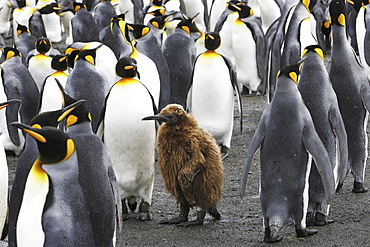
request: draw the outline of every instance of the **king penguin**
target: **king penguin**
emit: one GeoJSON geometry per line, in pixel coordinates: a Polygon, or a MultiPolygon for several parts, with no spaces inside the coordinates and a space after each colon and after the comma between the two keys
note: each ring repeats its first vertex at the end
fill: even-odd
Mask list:
{"type": "Polygon", "coordinates": [[[203,224],[206,213],[208,213],[216,220],[220,220],[221,216],[217,209],[217,205],[221,198],[222,194],[223,166],[220,151],[213,136],[202,128],[198,126],[197,122],[193,116],[185,111],[181,105],[175,104],[169,104],[158,114],[141,119],[144,120],[156,120],[162,123],[158,131],[158,135],[156,145],[158,152],[158,163],[162,177],[166,190],[172,194],[180,206],[180,212],[179,216],[161,221],[160,224],[175,224],[182,227],[201,225],[203,224]],[[197,207],[197,219],[190,222],[187,218],[191,207],[197,207]]]}
{"type": "Polygon", "coordinates": [[[191,75],[193,70],[193,66],[196,56],[196,48],[194,40],[190,36],[190,26],[194,20],[190,18],[181,21],[177,26],[174,33],[167,38],[162,48],[164,56],[169,68],[170,74],[170,91],[171,89],[170,98],[170,103],[177,103],[185,107],[186,101],[186,95],[189,84],[191,80],[191,75]]]}
{"type": "Polygon", "coordinates": [[[28,134],[36,140],[39,153],[39,157],[35,160],[27,177],[22,202],[19,211],[16,228],[17,236],[17,246],[95,246],[93,232],[89,217],[84,195],[78,180],[78,161],[74,143],[70,137],[62,131],[53,127],[34,128],[24,124],[18,123],[12,123],[17,127],[22,129],[28,134]]]}
{"type": "Polygon", "coordinates": [[[98,26],[94,18],[90,12],[88,12],[85,5],[81,3],[73,2],[73,4],[75,15],[71,20],[71,27],[70,31],[72,32],[72,42],[82,42],[99,41],[99,33],[100,31],[98,26]]]}
{"type": "Polygon", "coordinates": [[[111,89],[106,99],[104,111],[101,118],[104,122],[104,132],[103,139],[111,156],[112,162],[118,180],[123,206],[123,212],[124,218],[128,218],[128,211],[126,205],[126,201],[131,211],[135,211],[137,204],[137,200],[141,198],[138,219],[143,220],[147,220],[152,218],[150,211],[154,181],[155,161],[155,148],[156,128],[154,122],[141,122],[142,117],[157,111],[153,99],[148,90],[138,79],[137,65],[134,59],[128,57],[119,59],[116,67],[117,75],[122,78],[111,89]]]}
{"type": "Polygon", "coordinates": [[[368,111],[370,110],[370,88],[367,76],[346,37],[346,26],[344,9],[345,5],[344,0],[333,0],[329,6],[329,11],[332,23],[332,49],[331,60],[329,70],[329,76],[338,99],[339,107],[344,123],[346,129],[348,140],[348,160],[349,170],[354,177],[353,192],[358,193],[366,192],[367,190],[364,186],[364,180],[367,155],[367,135],[366,131],[368,111]]]}
{"type": "Polygon", "coordinates": [[[17,29],[17,34],[18,38],[16,42],[15,40],[14,46],[22,55],[22,63],[27,66],[28,66],[27,61],[27,57],[29,52],[35,48],[35,43],[37,42],[37,38],[31,34],[29,29],[25,26],[18,24],[17,29]]]}
{"type": "Polygon", "coordinates": [[[238,80],[243,86],[242,94],[256,94],[257,92],[261,92],[260,86],[263,80],[264,73],[263,70],[265,62],[265,43],[264,34],[259,20],[255,17],[252,9],[246,5],[237,5],[238,17],[234,22],[232,29],[232,50],[235,61],[236,72],[238,75],[238,80]]]}
{"type": "MultiPolygon", "coordinates": [[[[343,121],[340,112],[336,95],[332,87],[328,74],[324,65],[324,54],[322,48],[316,45],[306,47],[303,53],[304,62],[301,71],[301,76],[299,80],[298,87],[304,102],[311,114],[315,128],[328,153],[331,163],[326,164],[332,169],[334,175],[336,189],[342,186],[347,173],[348,152],[347,141],[347,135],[343,121]]],[[[308,215],[307,213],[308,222],[317,225],[324,225],[331,222],[326,219],[329,213],[329,205],[326,200],[323,186],[319,172],[314,164],[311,170],[309,181],[309,194],[308,215]]]]}
{"type": "Polygon", "coordinates": [[[240,126],[242,131],[242,109],[241,98],[237,81],[237,76],[232,63],[225,57],[215,51],[219,46],[221,42],[220,36],[215,32],[206,33],[205,40],[205,46],[207,51],[199,55],[195,61],[190,87],[187,96],[187,109],[197,119],[199,126],[205,129],[212,134],[218,144],[221,148],[221,153],[223,158],[228,155],[230,147],[233,128],[234,110],[234,91],[239,105],[239,111],[241,115],[240,120],[240,126]]]}
{"type": "Polygon", "coordinates": [[[99,117],[104,105],[104,101],[109,91],[109,83],[105,75],[95,67],[96,49],[90,50],[83,50],[79,52],[75,60],[74,70],[69,75],[65,88],[67,94],[69,94],[72,98],[77,99],[86,99],[86,106],[88,110],[92,116],[92,121],[93,129],[97,129],[98,121],[99,117]]]}
{"type": "Polygon", "coordinates": [[[256,151],[260,148],[260,198],[265,231],[264,242],[276,242],[282,239],[279,232],[283,226],[292,220],[298,237],[305,237],[317,233],[318,230],[306,229],[306,216],[308,201],[308,181],[311,168],[311,156],[313,157],[322,178],[326,197],[328,201],[332,200],[335,192],[334,177],[331,167],[327,165],[331,163],[327,152],[315,129],[311,116],[301,97],[296,84],[298,80],[299,63],[283,67],[278,75],[276,91],[271,102],[264,111],[246,153],[240,183],[240,196],[244,196],[248,174],[256,151]]]}
{"type": "MultiPolygon", "coordinates": [[[[8,240],[9,246],[17,246],[16,226],[20,208],[23,198],[24,190],[28,174],[34,162],[37,158],[39,153],[38,152],[37,145],[35,139],[28,135],[26,135],[26,142],[23,150],[18,160],[17,164],[17,168],[15,172],[15,176],[10,197],[9,205],[11,205],[9,209],[9,233],[8,240]]],[[[57,127],[58,125],[68,114],[71,111],[76,107],[86,101],[81,100],[76,103],[59,110],[50,112],[46,112],[37,115],[30,121],[29,125],[36,128],[41,128],[47,126],[57,127]]]]}
{"type": "MultiPolygon", "coordinates": [[[[78,176],[81,187],[86,199],[86,203],[94,234],[95,242],[97,246],[115,246],[116,233],[119,240],[122,233],[122,224],[118,227],[115,222],[122,222],[122,215],[116,215],[116,211],[120,213],[121,201],[119,196],[118,189],[116,178],[112,168],[111,158],[106,147],[98,136],[93,133],[91,123],[91,116],[84,105],[80,105],[72,110],[66,117],[66,133],[71,137],[74,142],[77,153],[79,172],[78,176]],[[117,201],[119,205],[116,206],[117,201]]],[[[66,105],[76,101],[70,98],[65,99],[66,105]]]]}
{"type": "MultiPolygon", "coordinates": [[[[8,219],[9,215],[8,200],[9,199],[8,194],[8,166],[6,156],[6,154],[2,143],[0,141],[0,240],[4,240],[8,233],[8,219]]],[[[13,100],[15,99],[1,103],[0,104],[0,110],[3,109],[9,105],[21,102],[18,100],[13,100]]]]}
{"type": "Polygon", "coordinates": [[[21,61],[19,51],[14,48],[5,47],[4,50],[5,61],[1,65],[1,74],[2,80],[0,93],[3,97],[5,94],[8,99],[18,99],[22,101],[21,106],[14,104],[6,108],[6,119],[7,123],[1,127],[4,132],[1,136],[5,149],[15,152],[16,155],[19,155],[24,145],[24,138],[21,132],[17,129],[10,125],[11,122],[20,121],[23,123],[28,123],[37,113],[37,104],[39,93],[35,82],[26,66],[21,61]]]}
{"type": "Polygon", "coordinates": [[[56,71],[47,77],[46,77],[40,89],[40,95],[38,103],[38,108],[37,112],[39,113],[47,111],[57,110],[62,108],[63,104],[63,98],[57,83],[60,83],[63,88],[65,87],[68,77],[68,62],[67,64],[68,55],[57,55],[52,57],[51,66],[56,71]]]}
{"type": "MultiPolygon", "coordinates": [[[[33,55],[35,56],[30,55],[28,61],[28,69],[30,72],[35,81],[39,91],[40,91],[45,78],[55,72],[55,71],[51,66],[52,57],[46,54],[46,53],[50,51],[51,47],[51,43],[49,39],[45,37],[40,37],[35,44],[36,49],[38,53],[39,54],[33,55]]],[[[31,53],[32,55],[32,50],[31,53]]]]}

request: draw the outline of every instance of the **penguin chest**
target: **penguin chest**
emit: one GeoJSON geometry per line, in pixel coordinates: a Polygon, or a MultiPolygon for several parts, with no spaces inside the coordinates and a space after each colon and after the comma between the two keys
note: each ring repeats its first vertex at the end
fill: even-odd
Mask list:
{"type": "Polygon", "coordinates": [[[197,60],[194,68],[193,81],[191,92],[188,94],[191,96],[188,103],[190,112],[195,116],[200,126],[205,128],[215,136],[223,135],[221,133],[227,132],[232,124],[234,104],[234,97],[232,83],[230,78],[229,69],[225,63],[223,58],[216,53],[201,55],[197,60]]]}
{"type": "Polygon", "coordinates": [[[152,102],[147,90],[138,82],[123,84],[117,83],[112,89],[107,99],[104,123],[104,140],[112,159],[112,163],[115,170],[120,187],[128,191],[135,191],[145,184],[152,180],[154,172],[155,128],[155,123],[148,121],[140,121],[145,116],[153,114],[152,102]]]}
{"type": "Polygon", "coordinates": [[[52,58],[51,57],[39,54],[39,55],[32,57],[29,61],[29,66],[28,68],[32,76],[36,83],[39,90],[39,92],[41,88],[44,81],[46,77],[55,72],[55,70],[51,68],[51,62],[52,58]]]}
{"type": "Polygon", "coordinates": [[[259,84],[261,80],[258,74],[256,51],[256,45],[252,32],[243,22],[238,19],[234,22],[232,37],[233,37],[232,44],[233,48],[233,52],[235,59],[235,65],[238,77],[238,81],[242,83],[245,86],[249,87],[251,90],[256,91],[259,84]]]}
{"type": "Polygon", "coordinates": [[[62,73],[57,73],[59,74],[54,74],[46,79],[44,85],[42,92],[41,99],[41,105],[40,112],[50,111],[54,110],[58,110],[62,108],[63,100],[63,96],[55,80],[56,77],[63,87],[65,86],[68,77],[66,74],[62,73]]]}
{"type": "Polygon", "coordinates": [[[43,246],[45,238],[45,236],[42,225],[42,217],[47,195],[49,190],[49,186],[48,177],[39,164],[34,164],[31,169],[26,182],[22,203],[20,208],[19,215],[17,221],[17,242],[18,246],[43,246]]]}

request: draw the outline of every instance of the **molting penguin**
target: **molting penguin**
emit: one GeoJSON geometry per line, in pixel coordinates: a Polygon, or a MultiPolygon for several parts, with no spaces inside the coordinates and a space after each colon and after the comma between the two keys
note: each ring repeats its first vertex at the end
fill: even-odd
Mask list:
{"type": "Polygon", "coordinates": [[[128,218],[128,211],[126,205],[126,200],[131,211],[135,211],[137,204],[137,199],[142,199],[139,208],[139,214],[138,219],[143,220],[151,219],[150,208],[152,197],[152,192],[154,183],[155,153],[155,142],[156,130],[154,122],[141,122],[142,117],[146,115],[156,113],[156,107],[148,89],[137,79],[138,72],[135,60],[129,57],[118,60],[116,68],[117,74],[121,78],[111,89],[106,99],[104,111],[101,118],[104,122],[104,134],[103,139],[111,156],[113,166],[115,170],[123,204],[123,212],[124,218],[128,218]]]}
{"type": "Polygon", "coordinates": [[[162,177],[166,190],[172,194],[180,205],[180,212],[179,216],[172,219],[162,221],[163,224],[176,224],[180,226],[202,225],[207,212],[215,219],[220,219],[221,217],[216,207],[221,198],[222,192],[223,166],[220,151],[214,138],[206,131],[198,126],[194,117],[186,112],[180,105],[174,104],[169,104],[157,115],[143,118],[143,120],[157,120],[162,123],[158,131],[157,141],[158,159],[158,163],[162,177]],[[188,221],[188,214],[191,207],[197,207],[197,219],[193,221],[188,221]]]}
{"type": "Polygon", "coordinates": [[[52,57],[51,66],[56,71],[47,77],[43,83],[40,89],[40,95],[38,103],[38,113],[55,110],[61,109],[63,105],[63,98],[60,91],[59,87],[57,83],[60,83],[63,88],[65,87],[68,77],[68,65],[67,61],[68,55],[57,55],[52,57]]]}
{"type": "Polygon", "coordinates": [[[233,64],[225,57],[219,54],[215,51],[219,46],[221,42],[220,36],[216,32],[206,33],[205,44],[207,51],[199,55],[195,61],[193,73],[189,91],[187,95],[187,109],[197,119],[199,126],[205,129],[212,134],[216,141],[221,147],[222,158],[227,157],[230,147],[233,127],[234,109],[234,90],[239,104],[240,120],[240,126],[242,131],[242,105],[238,86],[236,73],[233,64]]]}
{"type": "Polygon", "coordinates": [[[170,88],[171,92],[170,103],[177,103],[185,107],[186,101],[186,95],[189,84],[191,80],[191,75],[193,70],[193,66],[196,56],[196,48],[195,43],[190,36],[190,27],[195,19],[189,18],[180,22],[177,26],[174,33],[167,38],[162,48],[164,56],[169,68],[170,74],[170,88]]]}
{"type": "Polygon", "coordinates": [[[97,129],[98,121],[99,117],[104,105],[104,101],[109,91],[109,83],[105,75],[100,71],[96,70],[95,64],[96,50],[83,50],[78,53],[75,62],[74,69],[70,74],[67,81],[65,88],[66,92],[74,99],[86,99],[86,106],[88,110],[92,115],[92,121],[93,129],[97,129]]]}
{"type": "Polygon", "coordinates": [[[353,192],[360,193],[368,191],[363,185],[364,181],[365,170],[367,155],[367,135],[366,131],[368,110],[370,110],[370,88],[368,79],[357,57],[349,43],[346,37],[346,28],[344,8],[345,4],[343,0],[333,0],[329,6],[329,11],[332,23],[332,49],[331,60],[329,70],[329,76],[338,99],[339,107],[346,129],[348,140],[348,160],[349,170],[352,174],[354,178],[353,192]]]}
{"type": "MultiPolygon", "coordinates": [[[[15,177],[12,188],[9,205],[12,205],[9,209],[9,231],[8,240],[9,246],[17,246],[16,226],[20,208],[23,198],[26,181],[30,170],[34,162],[37,158],[39,153],[37,147],[36,140],[27,134],[24,148],[18,160],[17,164],[17,168],[15,173],[15,177]]],[[[30,122],[30,126],[37,128],[41,128],[47,126],[57,127],[60,122],[64,119],[66,115],[76,107],[86,101],[82,100],[56,111],[49,112],[45,112],[41,114],[36,115],[30,122]]]]}
{"type": "MultiPolygon", "coordinates": [[[[4,240],[8,233],[8,216],[9,218],[8,211],[9,213],[8,204],[8,166],[6,156],[6,154],[2,143],[0,141],[0,240],[4,240]]],[[[18,100],[11,100],[6,102],[0,103],[0,110],[3,109],[9,105],[21,102],[18,100]]]]}
{"type": "Polygon", "coordinates": [[[1,71],[2,83],[0,83],[0,94],[3,98],[5,94],[7,99],[18,99],[22,101],[22,105],[21,106],[13,104],[5,110],[7,124],[2,125],[1,127],[4,132],[1,136],[5,149],[13,151],[18,156],[24,145],[24,138],[21,132],[17,129],[10,125],[11,122],[20,121],[23,123],[28,123],[37,113],[37,104],[39,93],[35,82],[26,66],[21,61],[19,51],[14,48],[5,47],[4,50],[5,61],[1,65],[1,71]]]}
{"type": "Polygon", "coordinates": [[[247,151],[240,182],[240,194],[242,198],[245,192],[246,182],[255,152],[260,148],[260,163],[261,167],[260,188],[260,198],[265,230],[264,242],[277,242],[283,238],[279,235],[280,228],[291,220],[294,222],[295,230],[298,237],[305,237],[317,233],[317,230],[306,229],[306,216],[308,201],[308,181],[311,168],[311,154],[322,177],[327,201],[333,200],[335,189],[333,173],[331,168],[328,154],[315,129],[309,112],[302,99],[296,85],[300,64],[293,64],[282,69],[278,75],[276,91],[271,102],[264,111],[247,151]]]}
{"type": "Polygon", "coordinates": [[[78,181],[78,162],[76,153],[74,143],[64,132],[56,128],[51,127],[35,128],[19,123],[12,123],[17,127],[22,129],[36,140],[39,152],[39,156],[33,164],[27,178],[22,202],[17,220],[17,244],[20,246],[61,246],[65,245],[76,246],[95,246],[93,232],[90,221],[83,192],[78,181]]]}
{"type": "MultiPolygon", "coordinates": [[[[324,65],[324,55],[322,50],[319,46],[315,45],[306,47],[303,53],[304,62],[302,67],[301,74],[298,85],[298,89],[302,96],[304,102],[311,114],[315,128],[328,153],[331,163],[326,164],[332,169],[334,175],[336,188],[341,187],[344,181],[348,167],[347,165],[348,159],[347,136],[344,124],[340,112],[336,95],[332,87],[328,74],[324,65]]],[[[329,213],[329,205],[326,200],[325,193],[320,174],[316,166],[312,166],[309,181],[309,194],[308,215],[307,213],[308,222],[317,225],[324,225],[328,223],[327,217],[329,213]]]]}

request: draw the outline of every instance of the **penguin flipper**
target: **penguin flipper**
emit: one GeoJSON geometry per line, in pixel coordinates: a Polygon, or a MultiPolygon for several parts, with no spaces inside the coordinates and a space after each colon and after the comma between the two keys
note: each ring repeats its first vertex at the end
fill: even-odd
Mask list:
{"type": "Polygon", "coordinates": [[[304,145],[306,149],[312,156],[315,161],[318,170],[322,179],[325,190],[326,198],[329,203],[334,197],[335,193],[335,187],[334,176],[332,170],[331,162],[328,154],[320,138],[314,128],[313,123],[309,124],[306,124],[302,132],[302,140],[304,145]]]}
{"type": "MultiPolygon", "coordinates": [[[[20,108],[20,104],[12,104],[14,105],[10,105],[5,109],[6,113],[6,115],[7,127],[10,139],[14,145],[19,146],[20,144],[20,140],[17,128],[11,125],[12,122],[18,122],[18,115],[20,108]]],[[[17,88],[13,87],[8,89],[7,98],[10,99],[21,99],[20,93],[19,92],[17,88]]]]}
{"type": "Polygon", "coordinates": [[[345,178],[347,174],[348,168],[348,148],[347,135],[343,121],[340,112],[338,108],[331,108],[329,112],[329,119],[334,131],[336,136],[338,140],[339,150],[340,154],[340,158],[338,170],[338,178],[339,184],[343,184],[345,178]]]}
{"type": "Polygon", "coordinates": [[[202,172],[204,168],[202,164],[198,164],[194,165],[190,164],[188,165],[183,167],[178,173],[178,174],[177,178],[183,194],[190,206],[195,206],[197,201],[196,194],[204,195],[201,190],[202,190],[202,186],[199,184],[194,184],[195,181],[199,181],[199,179],[194,179],[202,172]]]}
{"type": "Polygon", "coordinates": [[[266,129],[265,121],[265,117],[264,117],[269,111],[269,107],[267,107],[263,115],[262,116],[258,126],[254,134],[246,153],[246,157],[245,158],[240,181],[240,188],[239,193],[241,198],[243,198],[245,193],[246,183],[251,166],[254,155],[258,149],[259,149],[265,137],[266,129]]]}
{"type": "Polygon", "coordinates": [[[7,202],[8,205],[6,209],[7,209],[6,216],[6,218],[3,226],[0,227],[3,227],[2,230],[0,237],[0,240],[4,240],[7,237],[9,228],[9,203],[7,202]]]}
{"type": "Polygon", "coordinates": [[[240,132],[242,132],[243,128],[243,117],[242,102],[241,95],[238,82],[237,79],[237,75],[236,70],[234,66],[230,60],[226,57],[222,55],[221,55],[229,69],[230,77],[232,85],[233,88],[237,98],[238,104],[238,108],[240,116],[240,132]]]}

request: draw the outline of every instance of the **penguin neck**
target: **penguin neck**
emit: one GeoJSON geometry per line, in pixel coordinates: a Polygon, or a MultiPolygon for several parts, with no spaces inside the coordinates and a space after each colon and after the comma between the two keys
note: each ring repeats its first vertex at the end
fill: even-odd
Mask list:
{"type": "Polygon", "coordinates": [[[68,127],[66,133],[69,134],[84,134],[88,133],[89,134],[93,134],[91,122],[85,121],[84,122],[72,125],[68,127]]]}
{"type": "Polygon", "coordinates": [[[280,78],[282,79],[278,80],[275,93],[285,93],[298,92],[297,84],[294,83],[291,79],[285,78],[280,78]]]}
{"type": "Polygon", "coordinates": [[[140,83],[137,79],[133,78],[127,77],[125,77],[116,82],[117,85],[125,85],[137,83],[140,83]]]}
{"type": "Polygon", "coordinates": [[[332,36],[333,44],[331,45],[335,46],[337,44],[341,45],[349,43],[348,42],[346,34],[346,29],[345,27],[340,25],[335,24],[333,25],[332,26],[332,36]]]}
{"type": "Polygon", "coordinates": [[[42,246],[44,242],[45,237],[42,225],[42,218],[44,207],[47,197],[49,190],[49,180],[48,176],[41,166],[42,165],[41,161],[37,159],[32,166],[27,178],[24,191],[22,203],[20,208],[19,215],[17,221],[17,236],[22,236],[19,238],[17,238],[17,242],[20,247],[24,244],[28,246],[42,246]]]}

